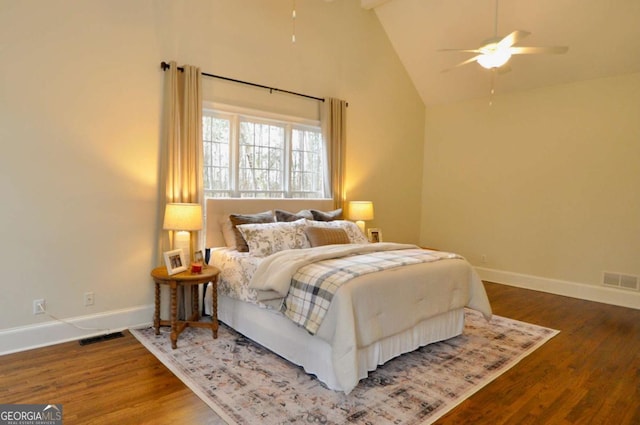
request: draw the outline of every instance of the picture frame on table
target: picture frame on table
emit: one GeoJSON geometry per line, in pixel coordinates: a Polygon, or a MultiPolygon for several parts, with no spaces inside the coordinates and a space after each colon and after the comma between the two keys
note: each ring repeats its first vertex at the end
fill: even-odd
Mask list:
{"type": "Polygon", "coordinates": [[[193,263],[199,263],[204,265],[205,261],[204,260],[203,250],[199,250],[194,253],[193,263]]]}
{"type": "Polygon", "coordinates": [[[369,228],[367,231],[369,241],[373,243],[375,243],[382,242],[382,233],[381,229],[377,228],[369,228]]]}
{"type": "Polygon", "coordinates": [[[173,275],[187,270],[187,266],[185,263],[185,258],[184,253],[182,249],[175,249],[168,251],[164,252],[164,260],[168,275],[173,275]]]}

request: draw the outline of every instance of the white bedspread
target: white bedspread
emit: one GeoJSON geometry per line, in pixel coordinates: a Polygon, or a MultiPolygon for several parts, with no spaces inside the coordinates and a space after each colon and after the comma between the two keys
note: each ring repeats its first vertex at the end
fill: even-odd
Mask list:
{"type": "MultiPolygon", "coordinates": [[[[465,260],[448,253],[433,251],[434,255],[442,256],[444,260],[431,263],[417,264],[358,277],[338,290],[317,335],[331,344],[335,372],[341,388],[348,394],[359,382],[356,351],[386,337],[410,329],[418,323],[448,311],[466,306],[481,311],[488,320],[491,316],[491,309],[482,283],[470,264],[465,260]]],[[[324,259],[365,252],[414,248],[414,245],[379,243],[380,244],[330,246],[280,252],[264,259],[258,267],[249,285],[258,291],[260,300],[266,301],[282,299],[286,296],[292,276],[300,266],[324,259]]]]}

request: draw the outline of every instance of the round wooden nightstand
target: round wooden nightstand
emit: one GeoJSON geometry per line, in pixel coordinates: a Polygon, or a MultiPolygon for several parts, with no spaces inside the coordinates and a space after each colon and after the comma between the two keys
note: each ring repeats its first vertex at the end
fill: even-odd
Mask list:
{"type": "Polygon", "coordinates": [[[152,270],[151,273],[155,283],[155,302],[154,325],[156,334],[159,334],[159,327],[171,325],[171,332],[170,336],[173,349],[177,348],[177,339],[181,332],[188,326],[205,327],[211,327],[214,339],[217,338],[218,325],[217,312],[217,279],[219,272],[218,268],[208,266],[201,271],[203,272],[197,274],[187,271],[172,275],[168,275],[166,267],[159,267],[152,270]],[[193,307],[193,312],[192,316],[185,320],[177,320],[177,286],[189,287],[192,291],[193,307]],[[198,284],[212,283],[212,307],[211,322],[200,322],[198,284]],[[161,302],[160,287],[163,284],[168,285],[170,289],[170,321],[160,319],[160,306],[161,302]]]}

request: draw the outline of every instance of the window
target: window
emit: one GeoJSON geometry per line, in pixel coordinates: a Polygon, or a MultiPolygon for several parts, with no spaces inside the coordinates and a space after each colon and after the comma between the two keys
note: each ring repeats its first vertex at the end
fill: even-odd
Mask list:
{"type": "Polygon", "coordinates": [[[325,198],[324,177],[327,171],[324,156],[324,150],[320,127],[318,122],[253,111],[239,110],[218,106],[212,109],[204,108],[203,113],[204,189],[205,197],[272,198],[325,198]]]}

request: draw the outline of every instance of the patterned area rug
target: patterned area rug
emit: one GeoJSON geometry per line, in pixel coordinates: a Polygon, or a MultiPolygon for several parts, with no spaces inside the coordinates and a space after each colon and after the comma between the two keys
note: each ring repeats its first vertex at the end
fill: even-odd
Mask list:
{"type": "Polygon", "coordinates": [[[353,423],[398,424],[430,424],[514,365],[558,333],[554,330],[497,316],[488,323],[476,311],[466,310],[466,323],[463,335],[441,342],[429,345],[391,360],[370,374],[348,395],[330,390],[303,370],[221,324],[217,341],[212,339],[210,330],[199,328],[188,328],[180,336],[178,349],[172,350],[167,332],[156,336],[152,328],[131,331],[150,351],[229,424],[273,424],[310,423],[333,424],[353,423]]]}

